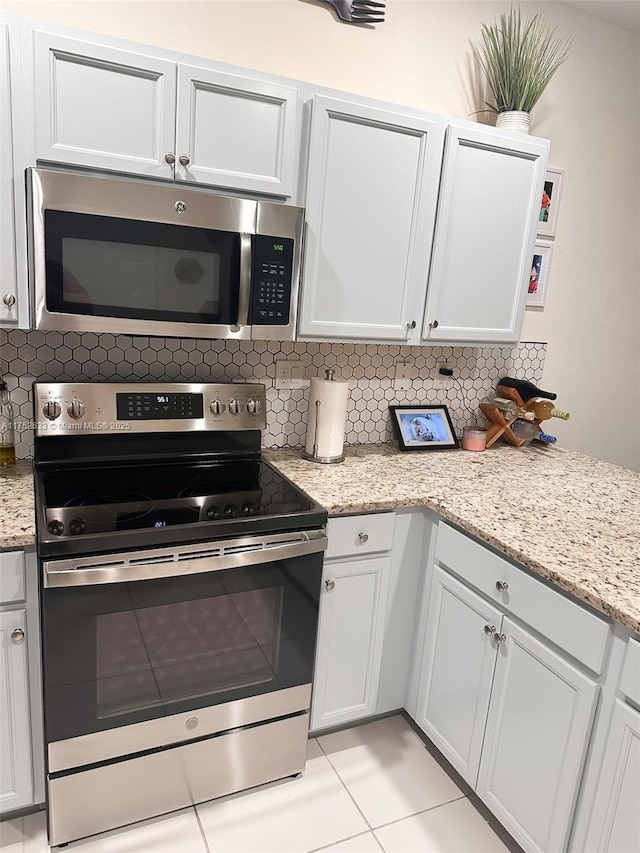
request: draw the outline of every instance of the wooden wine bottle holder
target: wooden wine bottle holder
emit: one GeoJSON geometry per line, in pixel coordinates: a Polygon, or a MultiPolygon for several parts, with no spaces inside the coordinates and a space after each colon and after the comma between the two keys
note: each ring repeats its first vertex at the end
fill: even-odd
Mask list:
{"type": "MultiPolygon", "coordinates": [[[[487,431],[486,448],[491,447],[501,436],[509,443],[518,447],[525,443],[523,439],[518,438],[512,430],[511,426],[517,418],[507,420],[501,410],[489,404],[481,403],[480,408],[487,419],[491,424],[487,431]]],[[[513,400],[521,408],[526,408],[526,404],[515,389],[506,386],[498,385],[496,389],[496,396],[513,400]]],[[[535,419],[530,422],[540,429],[540,419],[535,419]]]]}

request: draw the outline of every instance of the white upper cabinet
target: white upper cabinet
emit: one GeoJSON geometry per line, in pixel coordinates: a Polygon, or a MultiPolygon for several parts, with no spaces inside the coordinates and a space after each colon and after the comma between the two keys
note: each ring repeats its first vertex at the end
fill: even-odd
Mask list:
{"type": "Polygon", "coordinates": [[[549,145],[547,141],[514,134],[508,135],[460,123],[448,127],[422,338],[428,342],[479,342],[512,343],[518,340],[522,321],[549,145]]]}
{"type": "Polygon", "coordinates": [[[299,333],[301,339],[366,339],[418,343],[429,263],[444,127],[439,121],[319,95],[314,99],[310,147],[306,204],[307,222],[304,275],[299,333]]]}
{"type": "Polygon", "coordinates": [[[166,60],[43,32],[37,30],[34,34],[35,139],[37,159],[145,175],[172,178],[174,169],[165,159],[165,154],[174,152],[175,118],[176,64],[166,60]]]}
{"type": "Polygon", "coordinates": [[[0,324],[5,324],[10,327],[18,322],[16,275],[14,205],[13,183],[14,175],[13,165],[10,80],[9,43],[9,25],[0,22],[0,324]]]}
{"type": "Polygon", "coordinates": [[[298,125],[298,89],[238,74],[225,73],[212,67],[197,67],[161,56],[121,48],[42,31],[34,31],[35,140],[37,160],[206,184],[223,188],[289,197],[294,194],[298,125]]]}
{"type": "Polygon", "coordinates": [[[203,68],[180,64],[178,68],[176,178],[244,190],[291,196],[294,189],[294,168],[296,145],[296,118],[298,94],[296,89],[203,68]]]}

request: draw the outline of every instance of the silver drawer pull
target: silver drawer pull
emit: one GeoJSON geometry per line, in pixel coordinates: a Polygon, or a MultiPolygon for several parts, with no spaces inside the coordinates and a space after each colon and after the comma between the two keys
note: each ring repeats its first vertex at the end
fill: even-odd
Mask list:
{"type": "Polygon", "coordinates": [[[325,586],[328,591],[334,590],[335,586],[335,581],[331,580],[326,580],[325,582],[325,586]]]}
{"type": "Polygon", "coordinates": [[[505,642],[507,638],[505,634],[503,633],[495,633],[494,636],[495,642],[499,645],[500,645],[505,642]]]}
{"type": "Polygon", "coordinates": [[[190,161],[190,159],[188,155],[184,154],[180,155],[178,159],[180,164],[185,167],[189,165],[190,161]]]}
{"type": "Polygon", "coordinates": [[[486,635],[490,636],[494,635],[496,631],[496,627],[492,625],[485,625],[484,627],[484,631],[486,635]]]}
{"type": "Polygon", "coordinates": [[[496,584],[496,589],[501,592],[505,592],[509,590],[509,586],[508,582],[497,581],[496,584]]]}
{"type": "Polygon", "coordinates": [[[368,541],[369,537],[367,533],[362,532],[358,534],[358,542],[361,544],[366,544],[368,541]]]}
{"type": "Polygon", "coordinates": [[[25,635],[24,629],[17,628],[12,631],[11,636],[11,642],[16,645],[20,644],[24,641],[25,635]]]}
{"type": "Polygon", "coordinates": [[[6,306],[10,308],[14,306],[16,302],[16,297],[12,294],[7,294],[3,297],[3,301],[6,306]]]}
{"type": "Polygon", "coordinates": [[[172,165],[175,163],[175,156],[173,153],[169,152],[164,155],[164,158],[167,164],[172,165]]]}

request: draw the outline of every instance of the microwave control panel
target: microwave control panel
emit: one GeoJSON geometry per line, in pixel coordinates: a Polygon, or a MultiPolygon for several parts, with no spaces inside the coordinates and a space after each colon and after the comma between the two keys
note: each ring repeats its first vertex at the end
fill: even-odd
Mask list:
{"type": "Polygon", "coordinates": [[[253,239],[252,253],[253,261],[252,280],[253,284],[251,321],[253,325],[288,325],[290,320],[291,290],[293,271],[294,240],[290,238],[282,238],[254,235],[253,239]]]}

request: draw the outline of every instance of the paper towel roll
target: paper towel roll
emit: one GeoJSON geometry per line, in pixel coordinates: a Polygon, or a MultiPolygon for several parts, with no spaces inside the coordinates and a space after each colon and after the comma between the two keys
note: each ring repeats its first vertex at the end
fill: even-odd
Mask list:
{"type": "MultiPolygon", "coordinates": [[[[311,379],[305,448],[305,457],[318,461],[340,461],[343,453],[349,386],[346,380],[316,378],[311,379]]],[[[327,375],[332,377],[333,371],[328,370],[327,375]]]]}

